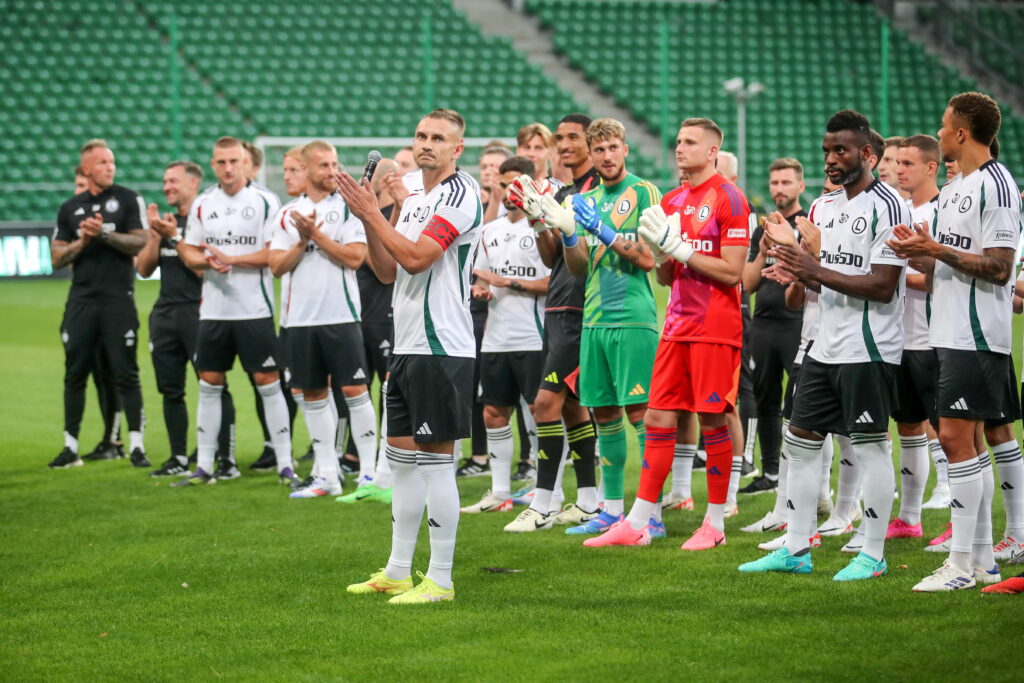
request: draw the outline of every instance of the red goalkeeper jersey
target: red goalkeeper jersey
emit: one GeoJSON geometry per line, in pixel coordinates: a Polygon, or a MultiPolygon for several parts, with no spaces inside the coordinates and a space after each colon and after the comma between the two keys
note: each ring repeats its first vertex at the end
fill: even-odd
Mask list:
{"type": "MultiPolygon", "coordinates": [[[[721,259],[721,248],[728,246],[749,247],[750,208],[742,192],[718,173],[696,187],[692,187],[687,183],[664,195],[661,205],[667,215],[680,214],[682,235],[697,253],[721,259]]],[[[697,341],[737,346],[742,346],[742,320],[740,310],[740,287],[723,285],[673,260],[674,270],[672,286],[662,339],[669,341],[697,341]]]]}

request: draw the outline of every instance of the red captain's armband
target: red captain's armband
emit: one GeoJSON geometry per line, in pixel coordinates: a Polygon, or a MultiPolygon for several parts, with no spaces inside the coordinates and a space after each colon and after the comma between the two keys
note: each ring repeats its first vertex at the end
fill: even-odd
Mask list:
{"type": "Polygon", "coordinates": [[[431,220],[421,234],[429,237],[435,241],[445,250],[453,243],[460,233],[451,223],[442,217],[435,215],[431,220]]]}

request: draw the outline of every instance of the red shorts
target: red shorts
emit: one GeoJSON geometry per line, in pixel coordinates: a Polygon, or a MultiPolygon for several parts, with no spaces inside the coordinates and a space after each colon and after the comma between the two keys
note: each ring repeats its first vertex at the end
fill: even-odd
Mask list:
{"type": "Polygon", "coordinates": [[[736,403],[741,365],[741,351],[738,347],[714,343],[662,341],[657,349],[650,389],[649,408],[661,410],[678,410],[700,413],[723,413],[732,411],[736,403]]]}

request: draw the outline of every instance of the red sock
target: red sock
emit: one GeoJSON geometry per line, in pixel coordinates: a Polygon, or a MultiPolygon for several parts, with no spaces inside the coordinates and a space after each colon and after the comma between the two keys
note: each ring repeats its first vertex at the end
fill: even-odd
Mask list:
{"type": "Polygon", "coordinates": [[[706,470],[708,494],[708,502],[714,504],[724,504],[727,499],[729,482],[731,474],[733,452],[731,439],[727,426],[709,431],[703,431],[704,442],[706,454],[706,470]]]}
{"type": "Polygon", "coordinates": [[[670,428],[647,427],[646,434],[645,447],[637,498],[650,502],[658,501],[674,459],[674,452],[677,429],[670,428]]]}

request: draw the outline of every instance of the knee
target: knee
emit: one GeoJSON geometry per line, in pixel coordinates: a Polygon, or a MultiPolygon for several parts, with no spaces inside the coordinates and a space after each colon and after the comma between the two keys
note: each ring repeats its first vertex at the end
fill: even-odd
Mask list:
{"type": "Polygon", "coordinates": [[[483,416],[485,427],[489,429],[495,429],[509,425],[509,417],[505,410],[497,406],[485,405],[483,409],[483,416]]]}

